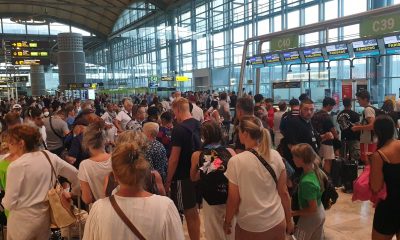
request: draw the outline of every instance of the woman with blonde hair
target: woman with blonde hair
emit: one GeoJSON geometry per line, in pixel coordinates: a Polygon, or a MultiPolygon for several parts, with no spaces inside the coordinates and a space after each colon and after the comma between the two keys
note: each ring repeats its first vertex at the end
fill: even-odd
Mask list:
{"type": "Polygon", "coordinates": [[[244,144],[247,150],[232,157],[229,161],[227,170],[225,174],[229,181],[228,196],[224,226],[224,229],[227,234],[231,234],[232,220],[236,214],[237,223],[235,229],[236,240],[252,240],[265,239],[284,240],[286,235],[285,232],[292,233],[293,229],[293,223],[290,206],[291,204],[286,185],[286,173],[285,166],[279,153],[271,148],[271,140],[268,129],[263,128],[259,119],[254,116],[243,116],[238,125],[240,142],[244,144]]]}
{"type": "Polygon", "coordinates": [[[302,143],[293,146],[291,152],[293,156],[293,160],[296,166],[303,169],[303,174],[301,175],[298,187],[298,199],[300,210],[294,211],[292,216],[300,216],[299,220],[297,224],[295,235],[297,239],[306,240],[318,240],[323,239],[324,236],[323,225],[325,221],[325,212],[324,207],[321,201],[322,194],[324,190],[324,183],[327,177],[323,171],[319,168],[319,157],[308,143],[302,143]]]}
{"type": "Polygon", "coordinates": [[[83,141],[82,145],[86,148],[90,155],[90,157],[80,163],[78,177],[80,181],[82,192],[82,199],[87,204],[93,203],[97,200],[105,197],[103,190],[103,185],[105,177],[112,171],[111,162],[111,155],[106,152],[105,147],[107,139],[104,121],[99,121],[90,125],[83,134],[83,141]]]}
{"type": "Polygon", "coordinates": [[[144,190],[145,179],[149,172],[150,163],[145,159],[141,150],[135,142],[118,144],[112,155],[112,166],[114,175],[120,187],[115,194],[108,198],[102,199],[94,203],[86,223],[83,240],[127,239],[164,239],[183,240],[184,238],[182,226],[178,212],[173,202],[169,198],[152,194],[144,190]],[[128,227],[129,223],[135,227],[128,227]],[[137,232],[133,232],[133,228],[136,228],[137,232]],[[138,238],[140,234],[144,238],[138,238]],[[123,220],[124,215],[127,219],[123,220]]]}

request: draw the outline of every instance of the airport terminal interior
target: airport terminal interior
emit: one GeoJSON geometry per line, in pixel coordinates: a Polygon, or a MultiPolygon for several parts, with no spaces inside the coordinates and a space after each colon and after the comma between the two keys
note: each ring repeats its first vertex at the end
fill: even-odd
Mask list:
{"type": "Polygon", "coordinates": [[[230,239],[315,240],[395,239],[400,233],[400,133],[400,0],[65,0],[0,0],[0,188],[1,208],[0,215],[1,239],[75,239],[226,240],[230,239]]]}

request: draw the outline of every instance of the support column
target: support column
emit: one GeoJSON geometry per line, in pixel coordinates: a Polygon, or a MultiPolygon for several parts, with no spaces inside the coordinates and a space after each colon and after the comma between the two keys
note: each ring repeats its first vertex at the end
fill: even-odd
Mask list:
{"type": "Polygon", "coordinates": [[[45,79],[45,75],[44,66],[42,65],[31,65],[30,75],[31,79],[31,86],[32,96],[38,96],[45,95],[47,94],[46,90],[45,79]]]}
{"type": "Polygon", "coordinates": [[[68,83],[86,83],[85,58],[85,54],[83,50],[83,42],[82,35],[77,33],[61,33],[57,35],[58,43],[58,59],[59,75],[60,85],[59,87],[61,91],[68,89],[68,83]]]}

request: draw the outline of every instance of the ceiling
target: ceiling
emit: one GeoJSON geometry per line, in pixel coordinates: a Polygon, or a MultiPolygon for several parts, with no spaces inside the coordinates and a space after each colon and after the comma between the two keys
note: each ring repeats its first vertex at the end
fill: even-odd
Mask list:
{"type": "MultiPolygon", "coordinates": [[[[135,10],[135,8],[129,8],[133,2],[142,2],[139,0],[11,0],[0,0],[0,16],[4,17],[23,16],[35,16],[46,17],[59,22],[67,23],[93,33],[101,38],[105,38],[112,32],[112,28],[122,12],[126,9],[130,9],[135,10]]],[[[157,10],[164,10],[170,6],[175,0],[148,0],[146,1],[156,6],[157,10]]]]}

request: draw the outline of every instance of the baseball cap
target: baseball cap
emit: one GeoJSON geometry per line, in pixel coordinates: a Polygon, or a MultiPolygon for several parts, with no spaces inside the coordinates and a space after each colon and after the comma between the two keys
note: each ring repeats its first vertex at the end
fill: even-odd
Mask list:
{"type": "Polygon", "coordinates": [[[21,109],[22,108],[20,104],[14,104],[12,109],[21,109]]]}

